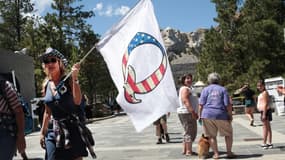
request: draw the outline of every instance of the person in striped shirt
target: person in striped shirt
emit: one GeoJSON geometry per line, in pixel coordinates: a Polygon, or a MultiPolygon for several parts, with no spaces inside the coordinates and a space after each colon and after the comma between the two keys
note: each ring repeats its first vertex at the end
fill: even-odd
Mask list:
{"type": "Polygon", "coordinates": [[[12,159],[15,154],[17,149],[20,154],[21,154],[25,153],[26,143],[24,135],[24,113],[21,105],[18,99],[16,92],[13,88],[11,83],[1,78],[0,83],[0,118],[0,155],[1,159],[9,160],[13,160],[12,159]]]}

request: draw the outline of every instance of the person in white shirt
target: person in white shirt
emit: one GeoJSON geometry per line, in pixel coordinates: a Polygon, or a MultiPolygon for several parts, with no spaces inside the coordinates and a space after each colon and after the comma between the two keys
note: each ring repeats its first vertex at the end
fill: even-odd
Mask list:
{"type": "Polygon", "coordinates": [[[195,139],[197,135],[197,125],[198,113],[197,115],[198,109],[198,98],[194,96],[193,96],[191,87],[192,83],[192,76],[191,74],[187,74],[183,76],[182,75],[181,80],[182,86],[180,87],[179,94],[179,101],[180,105],[177,109],[178,116],[184,130],[183,143],[182,141],[183,147],[182,154],[186,155],[187,156],[193,155],[192,144],[195,139]]]}

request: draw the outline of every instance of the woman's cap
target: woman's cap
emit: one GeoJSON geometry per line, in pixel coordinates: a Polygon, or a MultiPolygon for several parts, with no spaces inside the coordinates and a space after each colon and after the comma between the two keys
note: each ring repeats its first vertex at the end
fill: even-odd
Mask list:
{"type": "Polygon", "coordinates": [[[67,67],[68,63],[68,62],[64,55],[57,50],[50,47],[46,49],[46,50],[40,57],[41,62],[43,62],[44,59],[48,57],[56,57],[61,60],[65,67],[67,67]]]}

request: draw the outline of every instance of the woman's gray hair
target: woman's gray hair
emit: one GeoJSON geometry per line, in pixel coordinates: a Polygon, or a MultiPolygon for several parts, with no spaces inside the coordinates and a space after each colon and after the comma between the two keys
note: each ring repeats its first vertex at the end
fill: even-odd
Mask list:
{"type": "Polygon", "coordinates": [[[220,75],[218,73],[214,72],[212,74],[211,72],[208,76],[208,83],[211,84],[218,84],[220,81],[220,75]]]}

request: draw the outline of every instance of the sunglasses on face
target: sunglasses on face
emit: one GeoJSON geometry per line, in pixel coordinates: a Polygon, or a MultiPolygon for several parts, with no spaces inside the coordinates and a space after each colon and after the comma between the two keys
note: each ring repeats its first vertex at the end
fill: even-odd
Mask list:
{"type": "Polygon", "coordinates": [[[57,62],[57,59],[55,58],[45,58],[47,59],[43,59],[43,62],[44,64],[55,63],[57,62]]]}

